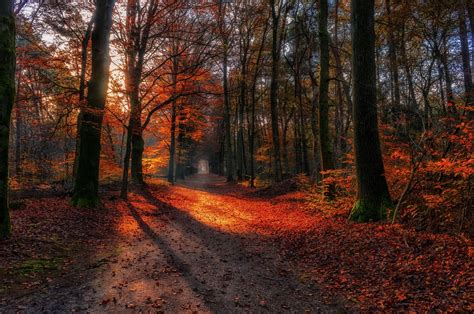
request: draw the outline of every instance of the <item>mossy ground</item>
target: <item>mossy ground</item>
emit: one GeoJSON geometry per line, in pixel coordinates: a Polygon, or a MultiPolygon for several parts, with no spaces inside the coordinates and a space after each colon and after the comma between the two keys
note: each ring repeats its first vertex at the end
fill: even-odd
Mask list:
{"type": "MultiPolygon", "coordinates": [[[[79,280],[82,273],[89,270],[94,265],[102,265],[108,256],[95,257],[97,253],[111,255],[110,250],[113,244],[110,237],[114,234],[116,221],[113,210],[80,210],[70,206],[70,199],[62,196],[55,197],[15,199],[14,202],[21,204],[21,210],[11,210],[14,232],[8,240],[0,242],[0,301],[6,297],[19,296],[29,293],[47,285],[51,282],[61,282],[67,280],[79,280]],[[100,242],[100,250],[95,246],[100,242]]],[[[109,205],[106,209],[115,207],[109,205]]]]}
{"type": "Polygon", "coordinates": [[[82,197],[74,196],[71,201],[71,205],[77,208],[88,208],[92,209],[95,208],[99,208],[101,204],[100,199],[97,197],[82,197]]]}
{"type": "Polygon", "coordinates": [[[63,258],[41,258],[37,259],[32,259],[26,260],[21,263],[12,270],[15,273],[21,276],[32,276],[32,275],[48,273],[54,271],[59,270],[60,265],[63,258]]]}
{"type": "Polygon", "coordinates": [[[349,220],[357,222],[370,222],[383,221],[387,219],[387,213],[393,206],[392,202],[388,199],[376,200],[370,200],[358,199],[352,209],[349,218],[349,220]]]}

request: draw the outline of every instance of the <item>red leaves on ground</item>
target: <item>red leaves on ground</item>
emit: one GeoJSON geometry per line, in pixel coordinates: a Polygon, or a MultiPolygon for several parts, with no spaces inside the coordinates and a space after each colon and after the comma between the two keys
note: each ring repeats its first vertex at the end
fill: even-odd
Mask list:
{"type": "Polygon", "coordinates": [[[112,206],[102,210],[82,210],[69,206],[69,197],[46,197],[27,199],[15,204],[22,204],[18,209],[12,210],[13,235],[10,239],[0,242],[0,301],[3,294],[9,297],[27,292],[31,288],[35,288],[53,280],[49,277],[60,277],[74,274],[74,268],[88,262],[88,258],[104,248],[114,234],[115,224],[117,214],[112,206]]]}
{"type": "Polygon", "coordinates": [[[321,221],[311,229],[304,232],[293,232],[281,234],[280,238],[289,256],[299,265],[303,267],[322,288],[322,293],[328,297],[338,298],[342,296],[354,306],[364,311],[384,310],[388,309],[400,311],[414,310],[421,311],[433,310],[450,311],[472,311],[473,259],[472,240],[459,236],[421,232],[398,225],[364,224],[353,224],[342,218],[332,217],[321,221]]]}
{"type": "Polygon", "coordinates": [[[270,198],[271,191],[264,190],[263,199],[260,193],[250,193],[239,185],[210,186],[210,191],[197,191],[179,187],[171,187],[169,192],[158,191],[156,195],[202,222],[224,231],[245,234],[258,233],[261,237],[277,240],[282,246],[286,256],[302,271],[301,280],[311,279],[318,283],[325,301],[332,302],[343,299],[350,309],[356,308],[363,311],[382,311],[387,310],[406,311],[410,310],[417,311],[437,310],[444,311],[472,311],[473,286],[473,241],[461,235],[452,235],[421,232],[399,225],[377,224],[356,224],[347,221],[348,208],[344,208],[351,201],[341,197],[332,204],[324,203],[314,194],[309,195],[299,191],[270,198]]]}
{"type": "MultiPolygon", "coordinates": [[[[259,237],[266,241],[263,247],[272,243],[281,245],[282,251],[295,267],[290,270],[298,275],[301,281],[314,281],[320,289],[321,297],[329,303],[343,301],[349,310],[372,311],[453,311],[466,312],[473,311],[473,241],[465,236],[419,232],[401,225],[371,224],[357,224],[346,221],[347,209],[343,207],[346,202],[329,204],[315,201],[315,194],[309,195],[302,192],[295,192],[274,197],[262,197],[238,185],[222,184],[209,185],[206,189],[196,189],[179,186],[160,185],[152,185],[150,190],[160,202],[160,210],[167,211],[166,206],[172,206],[202,223],[225,232],[259,237]],[[306,201],[311,197],[312,203],[306,201]]],[[[0,252],[0,269],[5,269],[31,258],[55,258],[57,247],[98,249],[116,233],[136,232],[137,225],[128,220],[126,204],[121,201],[107,201],[107,212],[77,210],[69,206],[66,198],[46,198],[26,201],[24,208],[12,212],[15,231],[13,238],[0,244],[0,252]]],[[[134,195],[132,204],[142,210],[145,216],[156,214],[157,207],[144,198],[134,195]]],[[[62,270],[70,272],[70,261],[62,260],[62,270]]]]}

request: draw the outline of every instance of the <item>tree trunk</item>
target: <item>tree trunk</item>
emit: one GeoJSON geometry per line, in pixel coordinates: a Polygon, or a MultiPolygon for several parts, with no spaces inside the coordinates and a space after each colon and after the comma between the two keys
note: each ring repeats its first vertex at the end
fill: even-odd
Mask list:
{"type": "Polygon", "coordinates": [[[172,108],[171,118],[170,137],[169,161],[168,170],[168,182],[172,184],[176,183],[175,182],[175,166],[176,144],[176,109],[177,111],[176,101],[173,101],[172,108]]]}
{"type": "Polygon", "coordinates": [[[444,44],[444,53],[438,50],[438,55],[443,65],[446,85],[447,109],[448,108],[448,113],[452,114],[456,112],[456,109],[454,99],[454,95],[452,87],[452,81],[451,76],[448,65],[448,51],[446,41],[445,39],[444,44]]]}
{"type": "Polygon", "coordinates": [[[285,124],[283,127],[282,134],[282,138],[283,150],[282,154],[283,156],[283,160],[284,170],[286,174],[290,173],[289,159],[288,154],[289,156],[288,147],[288,142],[287,138],[288,128],[288,124],[285,124]]]}
{"type": "Polygon", "coordinates": [[[414,113],[418,113],[418,105],[416,99],[414,84],[410,66],[408,60],[406,52],[406,47],[405,28],[405,24],[403,27],[402,33],[401,56],[405,71],[409,94],[408,108],[414,113]]]}
{"type": "Polygon", "coordinates": [[[266,23],[262,36],[262,40],[259,48],[255,64],[255,70],[253,74],[252,86],[251,91],[251,111],[250,121],[249,144],[250,180],[250,187],[255,187],[255,163],[254,156],[256,128],[255,129],[256,111],[256,95],[257,81],[259,73],[259,67],[265,45],[265,41],[268,27],[268,23],[266,23]]]}
{"type": "Polygon", "coordinates": [[[224,150],[225,162],[225,170],[228,183],[234,181],[234,171],[232,147],[232,138],[230,115],[230,99],[228,83],[228,53],[229,47],[228,36],[225,21],[225,11],[226,7],[225,3],[221,2],[219,3],[220,32],[222,43],[223,48],[222,55],[223,61],[222,65],[223,69],[223,90],[224,111],[223,115],[225,148],[224,150]]]}
{"type": "MultiPolygon", "coordinates": [[[[296,114],[294,117],[293,130],[294,141],[295,161],[295,173],[299,174],[300,173],[302,172],[302,167],[303,169],[302,162],[303,164],[302,159],[301,146],[299,130],[297,119],[297,118],[296,114]]],[[[286,158],[285,165],[288,166],[288,153],[286,153],[286,158]]],[[[287,150],[286,146],[284,150],[287,150]]]]}
{"type": "Polygon", "coordinates": [[[132,134],[131,130],[133,127],[133,121],[132,116],[130,116],[129,123],[127,129],[127,134],[125,148],[125,152],[123,164],[123,171],[122,178],[121,193],[120,197],[126,200],[128,195],[128,177],[130,168],[131,150],[131,142],[132,134]]]}
{"type": "Polygon", "coordinates": [[[447,116],[446,100],[443,83],[443,69],[441,65],[441,63],[438,58],[437,63],[437,69],[439,76],[438,83],[439,81],[439,90],[441,101],[441,105],[443,113],[443,115],[447,116]]]}
{"type": "MultiPolygon", "coordinates": [[[[474,2],[472,1],[464,0],[466,4],[468,13],[468,17],[470,22],[471,40],[471,53],[472,53],[471,57],[474,57],[474,2]]],[[[472,60],[473,65],[474,64],[474,60],[472,60]]]]}
{"type": "MultiPolygon", "coordinates": [[[[289,125],[294,113],[294,109],[291,110],[290,113],[287,113],[287,102],[285,102],[283,106],[283,114],[285,118],[283,120],[282,140],[283,148],[283,162],[286,175],[290,173],[289,159],[288,144],[288,142],[287,138],[289,125]]],[[[299,160],[299,155],[295,153],[295,158],[297,161],[297,165],[299,160]]],[[[296,137],[295,135],[294,141],[295,145],[298,142],[296,137]]]]}
{"type": "MultiPolygon", "coordinates": [[[[242,181],[244,176],[244,143],[244,132],[243,128],[244,120],[244,110],[246,106],[246,70],[246,66],[244,61],[242,64],[241,78],[240,87],[240,100],[238,106],[238,112],[237,121],[238,125],[236,150],[237,158],[236,157],[237,165],[236,169],[237,175],[237,180],[242,181]]],[[[246,56],[242,57],[245,61],[246,56]]]]}
{"type": "Polygon", "coordinates": [[[228,77],[227,69],[228,65],[227,44],[226,40],[225,44],[223,60],[223,78],[224,100],[224,114],[225,136],[225,151],[226,171],[227,181],[230,182],[234,181],[234,172],[232,150],[230,116],[230,104],[228,82],[228,77]]]}
{"type": "MultiPolygon", "coordinates": [[[[319,138],[321,169],[323,171],[334,169],[334,165],[332,145],[329,128],[329,103],[328,99],[329,81],[329,36],[327,28],[328,22],[328,0],[320,0],[319,26],[320,48],[320,75],[319,98],[319,110],[318,114],[319,132],[319,138]]],[[[332,187],[327,187],[329,188],[326,192],[327,197],[332,195],[332,187]]]]}
{"type": "Polygon", "coordinates": [[[184,180],[186,174],[185,170],[185,166],[186,166],[183,159],[183,147],[185,144],[185,133],[186,131],[184,123],[187,117],[183,117],[183,108],[180,106],[178,106],[178,111],[180,115],[180,118],[178,118],[178,134],[177,141],[178,145],[177,146],[176,169],[176,179],[180,178],[178,179],[184,180]]]}
{"type": "Polygon", "coordinates": [[[250,187],[254,188],[255,186],[255,162],[254,158],[255,128],[255,99],[253,95],[253,97],[251,107],[250,127],[249,138],[249,157],[250,179],[250,187]]]}
{"type": "MultiPolygon", "coordinates": [[[[106,123],[105,128],[106,136],[107,134],[107,139],[109,143],[111,150],[112,155],[112,159],[115,163],[117,161],[117,157],[116,155],[114,142],[113,137],[113,131],[112,126],[108,123],[106,123]]],[[[119,161],[120,163],[120,160],[119,161]]]]}
{"type": "MultiPolygon", "coordinates": [[[[168,182],[174,185],[175,181],[175,168],[176,146],[176,139],[177,107],[177,103],[176,99],[172,101],[171,114],[170,139],[169,159],[168,172],[168,182]]],[[[173,57],[173,61],[171,77],[172,86],[173,90],[173,94],[176,95],[177,93],[177,84],[178,66],[179,66],[178,62],[178,58],[176,57],[177,53],[178,48],[174,45],[173,54],[175,57],[173,57]]]]}
{"type": "Polygon", "coordinates": [[[395,108],[399,108],[400,104],[400,94],[399,75],[398,71],[397,50],[394,33],[396,29],[393,24],[392,19],[391,5],[390,0],[386,0],[385,3],[386,7],[386,11],[388,19],[389,55],[389,61],[390,67],[391,79],[393,86],[392,104],[395,108]]]}
{"type": "Polygon", "coordinates": [[[306,127],[303,104],[303,97],[302,92],[303,94],[301,83],[299,76],[298,77],[298,94],[299,116],[299,124],[301,140],[302,145],[303,167],[302,169],[306,175],[310,175],[310,170],[308,153],[308,149],[306,133],[306,127]]]}
{"type": "Polygon", "coordinates": [[[143,174],[143,155],[144,149],[143,128],[141,119],[142,107],[140,96],[140,89],[143,67],[149,36],[153,21],[157,8],[157,1],[155,0],[149,2],[145,21],[142,21],[140,3],[138,0],[128,0],[127,11],[127,28],[129,39],[126,53],[127,61],[127,69],[126,73],[127,89],[131,110],[131,119],[133,119],[133,127],[129,126],[131,134],[131,174],[133,182],[140,185],[144,183],[143,174]]]}
{"type": "Polygon", "coordinates": [[[425,89],[422,92],[423,97],[424,109],[424,118],[426,127],[428,130],[431,126],[431,110],[432,112],[431,107],[429,100],[429,90],[425,89]]]}
{"type": "Polygon", "coordinates": [[[272,36],[271,59],[271,75],[270,96],[271,118],[272,139],[273,145],[273,160],[274,158],[273,167],[274,181],[279,183],[282,179],[280,144],[278,109],[278,87],[280,59],[280,46],[278,32],[279,34],[280,17],[281,12],[277,12],[274,0],[270,0],[272,15],[272,36]]]}
{"type": "MultiPolygon", "coordinates": [[[[23,116],[22,109],[19,102],[17,100],[15,111],[16,115],[15,146],[15,175],[18,176],[21,174],[22,168],[22,149],[23,127],[24,129],[23,122],[23,116]]],[[[20,92],[20,78],[18,78],[16,91],[17,99],[20,92]]]]}
{"type": "Polygon", "coordinates": [[[99,204],[98,188],[100,156],[101,142],[100,144],[102,124],[109,78],[109,43],[110,31],[112,23],[112,13],[114,4],[114,0],[98,0],[96,4],[95,22],[92,34],[92,67],[91,78],[89,83],[88,102],[87,106],[84,110],[79,135],[81,139],[80,143],[78,167],[75,181],[74,194],[72,200],[73,205],[79,207],[97,207],[99,204]]]}
{"type": "MultiPolygon", "coordinates": [[[[131,171],[132,181],[136,184],[140,185],[144,184],[143,169],[143,160],[144,146],[143,129],[141,123],[141,114],[140,117],[137,113],[136,118],[134,125],[134,128],[132,136],[132,146],[131,167],[131,171]]],[[[137,111],[141,112],[141,108],[137,111]]]]}
{"type": "MultiPolygon", "coordinates": [[[[470,54],[469,50],[468,37],[466,25],[465,11],[464,0],[459,0],[458,12],[461,47],[461,55],[462,59],[464,83],[465,91],[465,103],[467,107],[472,107],[474,104],[474,94],[472,78],[470,59],[470,54]]],[[[469,111],[469,117],[474,117],[474,113],[471,111],[469,111]]]]}
{"type": "Polygon", "coordinates": [[[357,181],[357,199],[350,215],[350,220],[361,222],[386,220],[386,209],[392,207],[389,191],[385,176],[379,137],[376,98],[376,70],[375,57],[374,0],[351,0],[352,49],[353,85],[354,146],[357,181]]]}
{"type": "Polygon", "coordinates": [[[75,177],[77,173],[78,162],[80,146],[80,132],[81,124],[83,113],[83,103],[85,98],[86,80],[87,67],[88,55],[88,46],[90,41],[92,29],[95,17],[93,15],[89,22],[81,44],[81,66],[80,73],[79,96],[79,114],[77,120],[77,129],[75,151],[73,170],[73,177],[75,177]]]}
{"type": "Polygon", "coordinates": [[[318,102],[317,87],[314,81],[312,79],[312,84],[313,94],[311,102],[311,127],[313,138],[313,153],[315,166],[314,167],[315,180],[318,184],[321,180],[320,175],[321,168],[320,153],[319,146],[318,117],[318,102]]]}
{"type": "Polygon", "coordinates": [[[330,45],[336,66],[336,75],[337,79],[336,84],[336,92],[338,101],[337,103],[335,124],[336,136],[336,150],[335,157],[339,157],[335,166],[336,168],[341,166],[347,151],[347,135],[350,125],[352,117],[352,103],[350,86],[344,77],[342,64],[340,55],[339,30],[339,1],[337,0],[335,4],[335,11],[334,44],[330,45]]]}
{"type": "Polygon", "coordinates": [[[13,12],[14,0],[5,0],[0,3],[0,104],[0,239],[4,239],[10,236],[11,232],[8,198],[8,172],[9,150],[9,139],[11,114],[15,99],[15,75],[16,55],[15,46],[16,48],[15,35],[15,20],[13,12]]]}

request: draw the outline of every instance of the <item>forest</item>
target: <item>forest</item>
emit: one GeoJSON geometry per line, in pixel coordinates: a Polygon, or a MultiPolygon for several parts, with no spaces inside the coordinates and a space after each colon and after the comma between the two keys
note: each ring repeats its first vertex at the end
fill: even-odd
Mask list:
{"type": "Polygon", "coordinates": [[[93,313],[379,313],[474,312],[474,181],[474,0],[0,0],[0,313],[72,312],[93,313]]]}

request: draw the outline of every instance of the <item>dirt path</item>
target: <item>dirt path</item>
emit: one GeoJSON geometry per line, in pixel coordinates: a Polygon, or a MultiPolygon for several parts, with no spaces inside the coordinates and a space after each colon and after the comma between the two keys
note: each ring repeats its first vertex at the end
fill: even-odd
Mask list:
{"type": "Polygon", "coordinates": [[[254,206],[272,206],[269,200],[248,199],[217,177],[209,176],[199,176],[187,184],[174,187],[152,186],[144,192],[132,194],[126,208],[122,208],[119,227],[120,236],[113,252],[97,260],[96,266],[83,274],[79,284],[65,282],[13,302],[4,308],[5,312],[21,311],[31,313],[46,311],[51,312],[90,312],[94,313],[149,312],[217,312],[221,313],[236,312],[319,312],[337,311],[336,307],[329,308],[321,303],[316,287],[309,283],[305,283],[279,255],[277,250],[266,237],[263,231],[254,229],[254,222],[259,219],[250,213],[254,206]]]}

